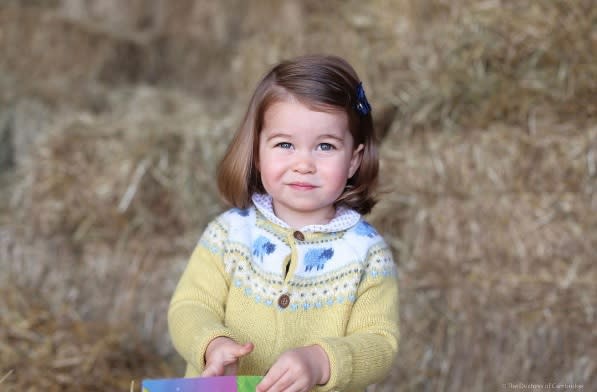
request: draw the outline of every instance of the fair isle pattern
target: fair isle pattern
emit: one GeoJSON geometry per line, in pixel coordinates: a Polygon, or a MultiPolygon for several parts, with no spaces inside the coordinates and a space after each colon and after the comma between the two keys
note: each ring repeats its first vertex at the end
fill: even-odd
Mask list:
{"type": "Polygon", "coordinates": [[[367,259],[368,261],[365,270],[367,274],[365,278],[394,277],[397,275],[397,268],[393,261],[393,258],[389,250],[386,246],[376,246],[371,248],[367,259]]]}
{"type": "MultiPolygon", "coordinates": [[[[283,311],[304,311],[355,302],[359,285],[366,279],[382,279],[395,276],[396,270],[390,250],[374,228],[359,217],[353,222],[354,215],[342,212],[349,220],[342,219],[344,230],[336,231],[329,228],[322,232],[304,232],[303,242],[294,238],[292,229],[273,222],[259,209],[252,207],[245,210],[232,209],[221,215],[209,225],[198,244],[222,259],[232,290],[238,290],[257,303],[283,311]],[[276,305],[281,294],[288,294],[291,299],[289,307],[285,310],[276,305]],[[293,265],[286,277],[286,267],[289,260],[293,265]]],[[[335,219],[334,226],[338,226],[339,221],[335,219]]]]}
{"type": "Polygon", "coordinates": [[[291,299],[291,304],[288,309],[292,311],[305,310],[349,302],[353,302],[356,297],[356,292],[358,285],[361,280],[362,270],[354,266],[348,266],[342,271],[337,271],[329,276],[316,279],[292,279],[286,284],[280,276],[267,275],[257,269],[253,263],[245,259],[238,259],[237,264],[238,268],[233,278],[234,287],[243,291],[244,295],[252,298],[255,302],[270,306],[275,306],[280,294],[288,294],[291,299]]]}
{"type": "Polygon", "coordinates": [[[198,246],[202,246],[208,250],[213,254],[219,254],[223,251],[221,246],[226,240],[226,236],[227,230],[224,228],[219,220],[213,220],[208,226],[198,242],[198,246]]]}

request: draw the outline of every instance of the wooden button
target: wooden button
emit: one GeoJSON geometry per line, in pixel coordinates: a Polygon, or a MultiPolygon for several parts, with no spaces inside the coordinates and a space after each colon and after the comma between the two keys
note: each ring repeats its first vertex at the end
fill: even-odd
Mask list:
{"type": "Polygon", "coordinates": [[[290,297],[286,294],[284,294],[279,297],[278,304],[281,308],[287,308],[290,302],[290,297]]]}
{"type": "Polygon", "coordinates": [[[303,233],[299,231],[295,231],[293,234],[294,238],[300,241],[304,241],[305,237],[303,233]]]}

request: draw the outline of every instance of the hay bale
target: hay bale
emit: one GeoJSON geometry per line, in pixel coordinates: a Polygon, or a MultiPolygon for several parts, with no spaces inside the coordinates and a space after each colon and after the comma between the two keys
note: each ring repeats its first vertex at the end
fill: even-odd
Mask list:
{"type": "MultiPolygon", "coordinates": [[[[388,2],[375,0],[367,3],[333,1],[329,2],[308,1],[299,3],[268,1],[258,2],[248,9],[240,25],[242,41],[234,47],[230,64],[230,73],[233,77],[235,91],[250,91],[268,67],[284,59],[307,53],[329,53],[345,57],[357,70],[365,82],[369,92],[382,91],[377,89],[383,82],[383,76],[376,81],[377,73],[392,51],[392,47],[385,44],[392,44],[399,38],[394,30],[394,25],[403,21],[399,11],[403,1],[388,2]],[[328,15],[335,15],[333,22],[328,15]]],[[[385,106],[384,96],[371,93],[372,103],[385,106]]],[[[384,75],[389,70],[383,69],[384,75]]]]}
{"type": "Polygon", "coordinates": [[[496,389],[504,383],[533,383],[562,382],[582,384],[589,388],[597,370],[595,337],[592,332],[597,310],[594,259],[597,249],[597,174],[594,157],[597,152],[597,127],[572,129],[568,125],[539,127],[532,136],[523,131],[496,125],[492,129],[462,134],[418,133],[409,137],[387,139],[383,148],[382,182],[388,192],[372,217],[396,251],[401,275],[402,326],[404,339],[395,372],[381,388],[399,384],[406,378],[409,384],[404,390],[461,390],[464,386],[473,390],[496,389]]]}
{"type": "Polygon", "coordinates": [[[546,2],[518,1],[483,2],[475,1],[459,1],[448,4],[442,1],[408,2],[411,7],[406,7],[411,25],[395,44],[395,50],[389,49],[382,62],[393,64],[380,78],[379,91],[400,109],[400,121],[394,129],[426,129],[439,127],[455,130],[466,128],[483,128],[494,122],[502,122],[522,126],[535,116],[535,111],[555,111],[560,119],[568,119],[575,122],[591,123],[597,112],[594,96],[597,88],[596,42],[594,38],[594,22],[597,11],[591,0],[573,1],[558,0],[546,2]]]}
{"type": "Polygon", "coordinates": [[[145,44],[134,37],[123,36],[103,31],[97,31],[69,20],[52,11],[39,7],[25,7],[10,5],[0,6],[0,49],[4,55],[0,58],[0,67],[28,82],[65,84],[65,89],[79,83],[86,83],[101,78],[105,68],[109,66],[112,80],[134,80],[143,64],[142,60],[145,55],[145,44]],[[111,64],[118,64],[118,67],[110,67],[111,64]],[[75,62],[72,53],[76,53],[75,62]]]}
{"type": "Polygon", "coordinates": [[[94,1],[88,1],[82,2],[78,0],[59,0],[55,6],[58,12],[63,15],[72,20],[76,20],[83,24],[94,24],[100,26],[104,29],[122,32],[133,33],[152,28],[158,22],[155,18],[159,11],[160,2],[153,0],[149,2],[145,0],[132,0],[125,3],[114,0],[94,1]]]}
{"type": "Polygon", "coordinates": [[[59,98],[64,101],[76,101],[64,92],[77,90],[91,83],[114,85],[136,83],[169,86],[175,85],[196,93],[201,93],[218,100],[233,93],[228,78],[222,75],[222,64],[229,64],[230,42],[242,38],[237,28],[242,12],[229,14],[228,9],[241,9],[247,4],[235,0],[213,3],[203,3],[192,1],[180,1],[175,4],[163,1],[144,2],[134,1],[124,5],[119,2],[85,2],[64,0],[56,4],[24,5],[17,3],[0,4],[0,50],[4,54],[0,59],[0,69],[18,79],[26,87],[18,86],[20,90],[49,86],[52,90],[58,84],[63,94],[59,98]],[[72,52],[78,54],[73,60],[72,52]]]}
{"type": "Polygon", "coordinates": [[[16,284],[23,288],[35,288],[51,310],[55,312],[66,306],[73,309],[83,321],[105,324],[134,326],[137,336],[151,344],[152,349],[166,357],[172,354],[172,347],[167,334],[166,315],[168,303],[177,281],[185,265],[196,238],[166,238],[131,239],[114,244],[89,241],[75,248],[68,238],[60,237],[31,239],[24,236],[21,229],[6,227],[6,222],[2,219],[0,231],[0,268],[3,272],[0,278],[0,287],[11,287],[16,284]]]}
{"type": "Polygon", "coordinates": [[[4,111],[0,110],[0,175],[4,172],[10,168],[14,166],[14,147],[12,139],[13,137],[12,123],[12,119],[9,113],[4,111]]]}
{"type": "Polygon", "coordinates": [[[149,88],[124,93],[118,98],[123,106],[108,115],[93,116],[88,114],[56,121],[55,128],[39,142],[33,155],[23,167],[25,179],[18,193],[24,196],[17,206],[23,213],[23,221],[40,235],[66,234],[78,243],[86,239],[101,239],[114,243],[124,235],[177,235],[188,229],[201,226],[220,209],[213,180],[217,153],[225,147],[225,139],[220,136],[217,129],[223,125],[210,123],[202,113],[204,109],[189,97],[165,93],[157,93],[149,88]],[[196,209],[197,205],[206,206],[201,212],[196,209]]]}
{"type": "Polygon", "coordinates": [[[172,368],[152,350],[151,345],[138,338],[135,329],[130,325],[122,324],[118,326],[101,323],[90,323],[81,320],[79,316],[72,308],[64,307],[54,312],[42,299],[41,295],[33,289],[10,285],[3,285],[0,290],[0,332],[1,384],[2,390],[15,391],[42,389],[46,391],[85,391],[127,390],[132,381],[157,375],[168,377],[174,374],[172,368]]]}

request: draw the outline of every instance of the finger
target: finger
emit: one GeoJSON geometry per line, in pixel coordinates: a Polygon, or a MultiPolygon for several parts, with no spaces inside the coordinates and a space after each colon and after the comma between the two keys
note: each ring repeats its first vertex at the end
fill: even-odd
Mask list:
{"type": "Polygon", "coordinates": [[[248,354],[253,351],[254,347],[253,343],[246,343],[244,344],[239,346],[235,353],[237,358],[239,358],[248,354]]]}
{"type": "Polygon", "coordinates": [[[256,388],[256,392],[263,392],[270,391],[272,387],[278,380],[284,376],[287,370],[286,368],[282,368],[275,365],[269,370],[261,381],[256,388]]]}
{"type": "Polygon", "coordinates": [[[296,380],[288,373],[286,373],[281,377],[272,385],[267,389],[267,392],[286,392],[299,391],[300,389],[297,384],[296,380]]]}
{"type": "Polygon", "coordinates": [[[219,376],[223,375],[224,371],[224,367],[221,364],[213,362],[208,365],[204,370],[201,375],[203,377],[219,376]]]}
{"type": "Polygon", "coordinates": [[[223,366],[226,366],[237,363],[240,358],[250,353],[253,349],[253,343],[248,343],[241,345],[234,343],[234,345],[227,348],[226,352],[223,352],[222,363],[223,366]]]}

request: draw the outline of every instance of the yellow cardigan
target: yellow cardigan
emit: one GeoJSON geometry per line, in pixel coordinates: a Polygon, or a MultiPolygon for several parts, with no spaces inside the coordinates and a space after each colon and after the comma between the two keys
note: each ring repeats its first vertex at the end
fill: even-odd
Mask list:
{"type": "Polygon", "coordinates": [[[254,342],[254,351],[240,360],[238,375],[264,375],[281,353],[292,348],[317,344],[325,350],[330,360],[330,380],[316,391],[361,391],[368,385],[382,380],[387,374],[397,353],[399,337],[398,304],[398,288],[395,265],[389,248],[371,226],[352,210],[340,209],[331,224],[306,227],[297,232],[273,215],[270,198],[260,195],[253,198],[255,206],[245,210],[232,209],[221,215],[209,224],[192,255],[173,295],[168,312],[169,330],[174,346],[187,363],[186,377],[199,376],[204,368],[204,354],[209,341],[219,336],[230,337],[239,343],[254,342]]]}

